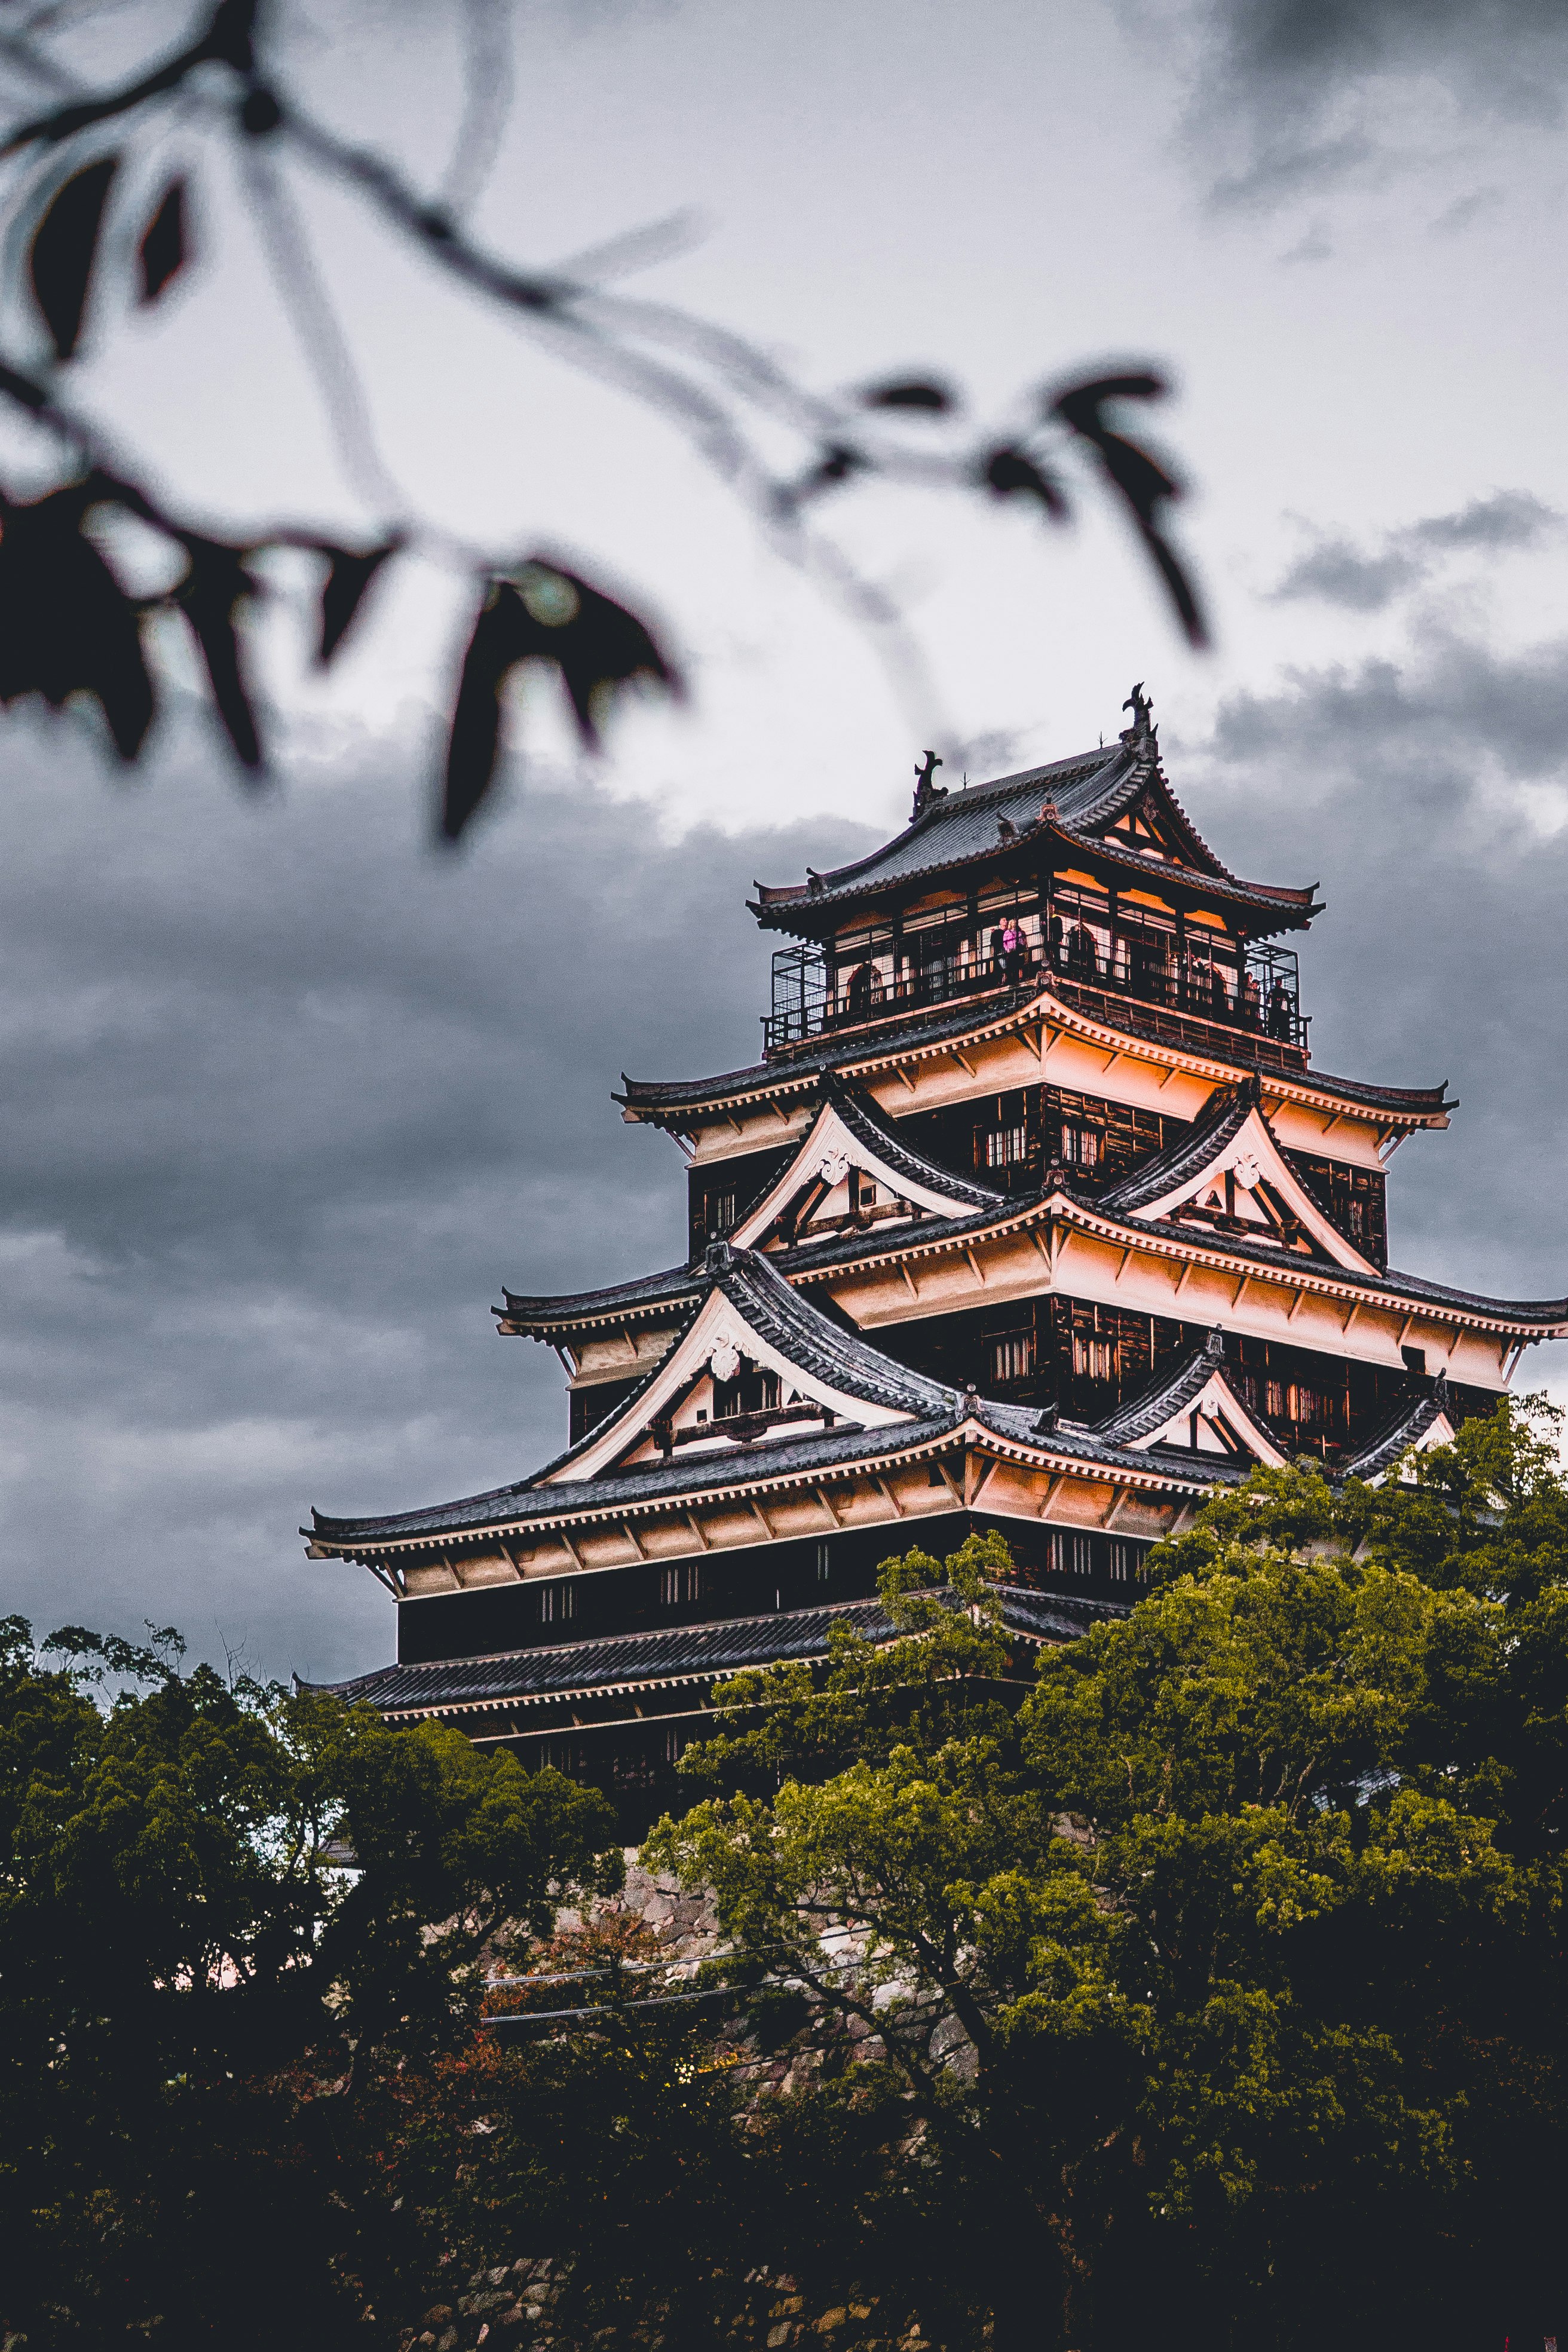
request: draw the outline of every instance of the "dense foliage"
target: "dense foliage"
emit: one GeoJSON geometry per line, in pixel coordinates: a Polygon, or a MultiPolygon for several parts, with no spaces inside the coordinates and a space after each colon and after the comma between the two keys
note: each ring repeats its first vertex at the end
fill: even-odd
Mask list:
{"type": "Polygon", "coordinates": [[[0,2182],[4,2319],[37,2347],[149,2340],[391,2344],[447,2325],[460,2280],[484,2264],[547,2252],[574,2263],[563,2340],[658,2306],[668,2343],[715,2341],[754,2267],[794,2271],[810,2308],[874,2294],[954,2347],[979,2342],[1104,2352],[1151,2341],[1280,2347],[1415,2335],[1439,2347],[1524,2346],[1561,2328],[1568,2092],[1563,1975],[1563,1813],[1568,1766],[1568,1500],[1549,1417],[1507,1405],[1381,1488],[1333,1491],[1311,1466],[1258,1473],[1159,1551],[1134,1611],[1022,1668],[994,1598],[1011,1564],[997,1538],[888,1563],[883,1588],[902,1638],[878,1650],[844,1631],[825,1675],[785,1666],[725,1685],[717,1738],[689,1766],[717,1792],[655,1831],[647,1858],[715,1893],[734,1958],[729,2003],[647,2006],[647,1933],[623,1916],[552,1927],[574,1889],[616,1884],[599,1800],[441,1731],[396,1732],[328,1700],[259,1691],[76,1633],[51,1665],[12,1624],[0,1685],[0,2182]],[[480,2000],[577,2015],[507,2034],[474,2030],[480,2000]],[[510,1952],[542,1981],[485,1997],[482,1976],[510,1952]],[[131,1685],[106,1705],[93,1673],[131,1685]]]}
{"type": "Polygon", "coordinates": [[[1561,2324],[1568,2109],[1563,1959],[1563,1827],[1568,1755],[1568,1505],[1550,1414],[1504,1406],[1382,1488],[1333,1492],[1311,1466],[1258,1473],[1154,1556],[1151,1590],[1129,1617],[1042,1656],[1037,1685],[1014,1718],[984,1695],[967,1721],[956,1707],[963,1679],[994,1687],[1004,1649],[981,1582],[995,1564],[975,1542],[946,1565],[953,1606],[899,1601],[897,1588],[936,1576],[918,1555],[886,1580],[930,1680],[897,1693],[893,1664],[845,1642],[823,1694],[788,1669],[738,1695],[765,1713],[733,1718],[722,1765],[777,1790],[712,1801],[655,1833],[655,1855],[717,1892],[726,1925],[883,2036],[888,2065],[918,2117],[923,2194],[948,2220],[931,2266],[971,2261],[970,2296],[995,2305],[1000,2341],[1042,2345],[1365,2343],[1399,2334],[1455,2347],[1536,2340],[1561,2324]],[[973,2050],[969,2067],[950,2061],[957,2028],[973,2050]]]}
{"type": "Polygon", "coordinates": [[[10,1619],[0,1654],[0,2237],[6,2248],[0,2316],[30,2343],[119,2344],[139,2330],[169,2343],[339,2343],[418,2288],[432,2249],[395,2213],[384,2147],[387,2086],[471,2039],[487,1954],[508,1921],[548,1932],[563,1887],[619,1881],[604,1801],[554,1774],[531,1775],[442,1728],[392,1733],[370,1711],[176,1670],[177,1645],[144,1650],[67,1629],[40,1660],[21,1621],[10,1619]],[[93,1675],[126,1683],[110,1706],[95,1704],[93,1675]]]}

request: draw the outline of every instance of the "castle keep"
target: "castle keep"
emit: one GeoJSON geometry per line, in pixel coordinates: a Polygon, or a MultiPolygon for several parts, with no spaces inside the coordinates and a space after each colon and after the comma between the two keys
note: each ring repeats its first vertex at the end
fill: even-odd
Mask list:
{"type": "Polygon", "coordinates": [[[569,1442],[555,1460],[497,1491],[388,1517],[312,1517],[310,1556],[363,1563],[395,1602],[398,1662],[340,1687],[399,1721],[436,1716],[648,1804],[657,1801],[716,1683],[744,1665],[823,1656],[836,1618],[889,1633],[875,1598],[877,1565],[891,1552],[951,1549],[972,1529],[1001,1529],[1019,1566],[1002,1600],[1020,1657],[1131,1601],[1149,1545],[1186,1522],[1216,1484],[1310,1453],[1332,1477],[1373,1477],[1495,1404],[1531,1343],[1568,1334],[1568,1300],[1503,1301],[1456,1290],[1389,1266],[1384,1171],[1407,1135],[1448,1124],[1443,1087],[1379,1087],[1314,1067],[1290,940],[1322,911],[1309,890],[1239,880],[1200,838],[1168,786],[1147,704],[1135,689],[1132,724],[1113,745],[984,784],[942,792],[928,754],[908,827],[867,859],[757,895],[757,920],[782,936],[760,1062],[711,1078],[623,1082],[623,1117],[667,1130],[688,1157],[689,1253],[679,1265],[585,1294],[504,1297],[500,1329],[554,1346],[569,1372],[569,1442]]]}

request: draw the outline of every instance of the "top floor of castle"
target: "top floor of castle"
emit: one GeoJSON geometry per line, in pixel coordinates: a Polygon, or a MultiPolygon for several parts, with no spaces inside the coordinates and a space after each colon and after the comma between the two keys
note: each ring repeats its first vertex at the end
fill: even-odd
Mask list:
{"type": "Polygon", "coordinates": [[[785,1055],[814,1040],[874,1028],[917,1012],[1048,979],[1074,1002],[1112,1019],[1160,1017],[1169,1035],[1225,1051],[1252,1067],[1302,1071],[1310,1058],[1295,951],[1287,942],[1321,911],[1311,888],[1245,881],[1225,866],[1192,824],[1166,782],[1147,704],[1134,689],[1135,723],[1112,745],[980,785],[947,790],[934,781],[935,757],[926,754],[908,827],[870,856],[781,888],[758,885],[752,909],[763,928],[793,933],[797,943],[774,954],[773,1003],[764,1020],[764,1059],[785,1055]]]}

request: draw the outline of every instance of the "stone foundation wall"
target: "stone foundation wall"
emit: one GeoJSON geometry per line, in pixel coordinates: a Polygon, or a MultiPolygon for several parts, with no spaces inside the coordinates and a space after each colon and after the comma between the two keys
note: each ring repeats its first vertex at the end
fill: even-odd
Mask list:
{"type": "MultiPolygon", "coordinates": [[[[453,2303],[432,2307],[423,2330],[406,2338],[406,2352],[684,2352],[677,2336],[666,2332],[669,2315],[657,2312],[580,2335],[556,2317],[569,2279],[565,2266],[548,2255],[524,2256],[473,2276],[453,2303]]],[[[989,2324],[960,2342],[927,2336],[914,2310],[892,2307],[874,2295],[809,2310],[795,2279],[759,2269],[747,2273],[721,2335],[740,2352],[981,2352],[991,2337],[989,2324]]],[[[656,1938],[668,1989],[678,1989],[721,1943],[711,1898],[684,1893],[676,1882],[649,1874],[629,1850],[624,1894],[595,1908],[595,1917],[616,1912],[636,1920],[656,1938]]],[[[808,2078],[821,2062],[816,2037],[809,2028],[789,2050],[752,2060],[758,2093],[789,2090],[808,2078]]],[[[861,2030],[856,2053],[870,2060],[884,2055],[880,2039],[861,2030]]],[[[558,1930],[568,1933],[585,1923],[577,1914],[563,1913],[558,1930]]]]}

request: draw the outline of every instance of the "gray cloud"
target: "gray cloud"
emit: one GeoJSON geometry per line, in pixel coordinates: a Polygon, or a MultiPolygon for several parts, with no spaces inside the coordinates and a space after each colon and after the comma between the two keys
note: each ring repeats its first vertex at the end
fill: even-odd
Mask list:
{"type": "Polygon", "coordinates": [[[1499,208],[1505,201],[1503,191],[1496,186],[1488,185],[1477,189],[1453,202],[1431,222],[1428,234],[1436,238],[1457,238],[1476,221],[1499,208]]]}
{"type": "Polygon", "coordinates": [[[1368,612],[1381,610],[1423,576],[1422,567],[1407,553],[1392,549],[1371,556],[1342,537],[1322,540],[1292,563],[1271,593],[1275,601],[1317,600],[1352,611],[1368,612]]]}
{"type": "Polygon", "coordinates": [[[553,1452],[565,1424],[559,1368],[530,1342],[498,1343],[487,1311],[501,1286],[567,1287],[673,1262],[685,1252],[682,1161],[669,1140],[623,1126],[609,1097],[622,1070],[673,1074],[755,1058],[768,954],[742,905],[754,875],[789,877],[865,845],[847,826],[661,841],[653,812],[592,791],[521,795],[458,862],[428,854],[406,765],[374,749],[301,772],[283,804],[246,804],[215,762],[186,754],[129,792],[11,727],[0,907],[0,1442],[8,1539],[4,1603],[44,1623],[181,1622],[200,1648],[240,1639],[268,1670],[349,1671],[386,1653],[387,1610],[362,1572],[303,1563],[295,1528],[311,1502],[340,1510],[411,1505],[500,1482],[553,1452]]]}
{"type": "Polygon", "coordinates": [[[1321,539],[1292,563],[1271,593],[1275,601],[1315,600],[1354,612],[1381,611],[1433,574],[1443,557],[1462,552],[1502,553],[1533,546],[1561,527],[1561,516],[1529,492],[1502,490],[1471,501],[1460,510],[1424,519],[1385,535],[1378,547],[1369,551],[1341,536],[1321,539]]]}
{"type": "Polygon", "coordinates": [[[1544,124],[1560,121],[1568,68],[1568,16],[1551,0],[1214,0],[1199,16],[1201,59],[1194,111],[1210,154],[1215,131],[1227,134],[1236,161],[1213,177],[1213,194],[1222,205],[1265,211],[1306,192],[1342,180],[1384,151],[1387,105],[1363,106],[1370,84],[1394,81],[1436,85],[1461,113],[1487,120],[1544,124]]]}
{"type": "MultiPolygon", "coordinates": [[[[1568,824],[1544,829],[1540,791],[1557,793],[1556,820],[1568,814],[1568,640],[1510,656],[1449,635],[1429,639],[1408,661],[1299,673],[1275,693],[1236,697],[1223,708],[1210,741],[1194,751],[1189,792],[1206,830],[1243,870],[1292,881],[1320,878],[1328,910],[1303,946],[1303,989],[1316,1058],[1323,1066],[1391,1083],[1428,1083],[1447,1075],[1463,1105],[1450,1132],[1406,1143],[1391,1171],[1391,1245],[1396,1264],[1502,1296],[1560,1295],[1568,1288],[1568,1255],[1560,1173],[1568,1141],[1561,1045],[1568,1008],[1562,910],[1568,884],[1568,824]]],[[[1558,1347],[1526,1360],[1522,1383],[1562,1370],[1566,1349],[1558,1347]]]]}
{"type": "MultiPolygon", "coordinates": [[[[487,1311],[501,1283],[562,1288],[671,1263],[684,1250],[681,1164],[668,1140],[621,1125],[607,1097],[620,1073],[700,1072],[753,1055],[769,951],[742,907],[753,876],[781,878],[851,854],[867,836],[825,820],[783,833],[660,839],[651,811],[591,792],[520,794],[461,862],[431,860],[405,764],[375,747],[301,771],[282,805],[245,804],[215,762],[186,754],[128,793],[55,749],[39,757],[12,723],[0,894],[0,1456],[8,1539],[4,1606],[136,1631],[143,1617],[181,1622],[202,1648],[239,1640],[268,1671],[348,1672],[387,1654],[388,1605],[360,1570],[304,1563],[294,1528],[310,1502],[342,1510],[409,1506],[492,1484],[544,1458],[564,1423],[560,1374],[546,1350],[494,1338],[487,1311]]],[[[1507,1294],[1535,1295],[1568,1282],[1558,1181],[1568,1128],[1557,1072],[1568,992],[1561,940],[1568,830],[1544,838],[1506,786],[1560,782],[1568,729],[1568,644],[1507,659],[1453,637],[1399,665],[1311,673],[1226,706],[1208,741],[1166,747],[1173,782],[1239,870],[1321,883],[1331,908],[1305,945],[1305,992],[1322,1064],[1391,1081],[1451,1078],[1465,1105],[1452,1134],[1406,1145],[1393,1171],[1395,1255],[1419,1270],[1507,1294]]]]}
{"type": "Polygon", "coordinates": [[[1560,524],[1561,516],[1530,492],[1503,490],[1473,500],[1458,511],[1417,520],[1403,536],[1410,544],[1447,551],[1459,549],[1510,550],[1535,544],[1560,524]]]}

